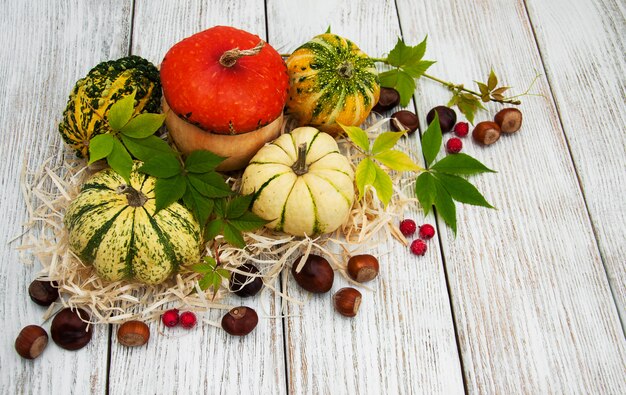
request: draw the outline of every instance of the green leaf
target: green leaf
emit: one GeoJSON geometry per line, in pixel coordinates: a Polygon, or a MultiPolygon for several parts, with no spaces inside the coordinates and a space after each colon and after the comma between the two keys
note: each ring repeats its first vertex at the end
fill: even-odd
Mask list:
{"type": "Polygon", "coordinates": [[[497,85],[498,81],[497,77],[494,72],[492,68],[491,70],[488,78],[488,82],[487,84],[489,91],[491,91],[495,89],[497,85]]]}
{"type": "Polygon", "coordinates": [[[157,178],[154,189],[155,197],[155,213],[175,202],[182,198],[186,190],[185,178],[179,174],[169,178],[157,178]]]}
{"type": "Polygon", "coordinates": [[[89,164],[91,164],[98,160],[102,159],[106,157],[110,154],[113,149],[113,146],[116,139],[113,135],[106,133],[108,134],[101,134],[94,137],[89,141],[89,164]]]}
{"type": "Polygon", "coordinates": [[[215,154],[209,151],[201,150],[197,150],[190,153],[187,157],[185,161],[185,170],[192,173],[204,173],[212,171],[221,163],[226,159],[215,154]]]}
{"type": "Polygon", "coordinates": [[[244,248],[246,245],[241,232],[234,226],[230,223],[226,223],[223,230],[223,235],[225,240],[229,243],[236,247],[240,248],[244,248]]]}
{"type": "Polygon", "coordinates": [[[218,199],[214,200],[214,210],[216,214],[219,218],[223,218],[224,217],[225,207],[225,200],[227,199],[218,199]]]}
{"type": "Polygon", "coordinates": [[[358,165],[356,169],[355,175],[358,191],[359,189],[359,198],[363,198],[365,191],[365,186],[369,185],[373,185],[376,178],[376,174],[375,163],[369,158],[364,158],[358,165]]]}
{"type": "Polygon", "coordinates": [[[475,186],[465,179],[459,176],[442,173],[437,173],[435,176],[449,193],[454,200],[467,204],[492,208],[494,207],[490,204],[489,204],[475,186]]]}
{"type": "Polygon", "coordinates": [[[127,183],[131,182],[130,181],[130,175],[133,165],[133,161],[130,155],[120,141],[114,138],[113,147],[110,153],[107,157],[107,162],[111,168],[121,176],[122,176],[127,183]]]}
{"type": "Polygon", "coordinates": [[[128,150],[134,157],[142,161],[144,161],[156,155],[164,153],[174,153],[173,149],[163,140],[155,136],[151,136],[141,139],[137,139],[122,135],[121,134],[121,139],[128,150]]]}
{"type": "Polygon", "coordinates": [[[401,106],[407,106],[411,99],[416,87],[415,81],[411,75],[399,69],[394,69],[381,73],[379,76],[381,86],[386,87],[393,88],[397,90],[400,96],[400,102],[401,106]]]}
{"type": "Polygon", "coordinates": [[[427,215],[431,208],[434,203],[436,196],[435,181],[433,175],[427,172],[424,172],[417,177],[415,186],[415,190],[417,198],[421,205],[425,215],[427,215]]]}
{"type": "Polygon", "coordinates": [[[330,24],[327,28],[327,30],[325,32],[326,34],[331,33],[331,27],[330,24]]]}
{"type": "Polygon", "coordinates": [[[393,192],[393,186],[392,181],[389,175],[377,165],[374,164],[375,171],[376,173],[376,177],[372,185],[376,189],[378,197],[385,206],[390,202],[393,192]]]}
{"type": "Polygon", "coordinates": [[[228,202],[224,215],[227,219],[234,219],[239,217],[243,215],[249,208],[254,196],[252,193],[248,195],[240,195],[235,197],[228,202]]]}
{"type": "Polygon", "coordinates": [[[358,127],[354,126],[346,126],[339,123],[339,124],[346,133],[352,142],[364,151],[369,152],[370,147],[370,143],[369,138],[366,132],[362,129],[358,127]]]}
{"type": "Polygon", "coordinates": [[[511,88],[506,86],[505,87],[501,87],[497,89],[493,90],[492,94],[497,95],[495,94],[501,95],[509,89],[511,88]]]}
{"type": "Polygon", "coordinates": [[[173,153],[161,153],[145,160],[139,171],[159,178],[169,178],[181,174],[181,166],[177,156],[173,153]]]}
{"type": "Polygon", "coordinates": [[[477,173],[491,172],[495,173],[495,171],[488,168],[479,161],[467,154],[459,153],[454,155],[449,155],[443,158],[431,167],[431,170],[449,174],[464,175],[479,174],[477,173]]]}
{"type": "Polygon", "coordinates": [[[199,224],[203,227],[206,223],[213,210],[214,203],[212,199],[202,196],[187,180],[187,184],[185,193],[183,196],[183,202],[187,208],[191,210],[199,224]]]}
{"type": "Polygon", "coordinates": [[[215,269],[216,268],[208,263],[198,263],[200,264],[195,264],[190,267],[191,270],[197,273],[205,274],[208,273],[212,273],[215,269]]]}
{"type": "Polygon", "coordinates": [[[251,212],[245,212],[244,214],[236,218],[229,221],[232,225],[240,231],[245,232],[252,231],[260,228],[269,222],[259,217],[251,212]]]}
{"type": "Polygon", "coordinates": [[[205,229],[205,233],[204,237],[206,241],[210,241],[214,239],[217,235],[221,234],[224,227],[225,223],[223,220],[218,218],[211,221],[210,221],[205,229]]]}
{"type": "Polygon", "coordinates": [[[427,35],[423,41],[415,46],[407,46],[404,41],[399,38],[394,48],[390,52],[386,59],[386,60],[390,65],[398,67],[417,65],[424,55],[425,53],[427,41],[427,35]]]}
{"type": "Polygon", "coordinates": [[[162,125],[165,119],[166,115],[164,114],[142,113],[131,119],[126,125],[121,128],[120,132],[128,137],[139,138],[145,138],[154,134],[162,125]]]}
{"type": "Polygon", "coordinates": [[[481,95],[488,95],[489,91],[489,89],[486,84],[479,82],[475,81],[477,85],[479,88],[481,95]]]}
{"type": "Polygon", "coordinates": [[[204,276],[198,281],[198,283],[199,287],[204,291],[210,288],[213,284],[213,276],[209,274],[208,274],[204,276]]]}
{"type": "Polygon", "coordinates": [[[456,208],[453,200],[451,196],[448,192],[438,180],[434,179],[436,194],[435,200],[434,204],[437,212],[452,229],[456,235],[456,208]]]}
{"type": "Polygon", "coordinates": [[[400,171],[414,171],[422,168],[414,162],[408,155],[403,152],[395,150],[388,150],[378,154],[373,157],[382,163],[389,168],[393,170],[400,171]]]}
{"type": "Polygon", "coordinates": [[[200,174],[192,173],[188,174],[188,178],[190,182],[197,191],[204,196],[210,198],[217,198],[226,197],[232,194],[230,187],[226,183],[222,175],[215,172],[209,172],[200,174]]]}
{"type": "Polygon", "coordinates": [[[110,108],[108,114],[108,122],[112,129],[117,131],[122,129],[130,120],[134,111],[135,91],[129,95],[124,97],[113,104],[110,108]]]}
{"type": "Polygon", "coordinates": [[[372,150],[372,154],[376,154],[393,148],[400,138],[408,132],[406,131],[402,132],[385,132],[378,135],[373,144],[372,150]]]}
{"type": "Polygon", "coordinates": [[[420,78],[436,61],[420,61],[414,65],[410,65],[402,67],[402,70],[409,74],[409,75],[415,79],[420,78]]]}
{"type": "Polygon", "coordinates": [[[435,115],[433,120],[428,127],[425,133],[423,134],[421,143],[422,147],[422,152],[425,158],[427,167],[428,165],[429,167],[436,157],[439,152],[442,142],[442,133],[438,116],[437,112],[435,110],[435,115]]]}

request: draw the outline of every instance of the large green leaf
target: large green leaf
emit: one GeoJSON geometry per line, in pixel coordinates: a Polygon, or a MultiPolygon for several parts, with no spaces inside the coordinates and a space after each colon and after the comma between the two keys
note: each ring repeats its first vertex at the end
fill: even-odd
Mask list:
{"type": "Polygon", "coordinates": [[[219,198],[226,197],[232,194],[230,187],[226,183],[223,176],[215,172],[210,172],[201,174],[189,173],[188,176],[189,180],[195,189],[204,196],[211,198],[219,198]]]}
{"type": "Polygon", "coordinates": [[[408,155],[403,152],[395,150],[388,150],[380,153],[374,156],[374,158],[382,163],[389,168],[393,170],[400,171],[414,171],[422,168],[414,162],[408,155]]]}
{"type": "Polygon", "coordinates": [[[158,178],[169,178],[179,174],[181,174],[181,165],[176,155],[173,153],[166,153],[158,154],[145,160],[143,164],[139,170],[142,172],[158,178]]]}
{"type": "Polygon", "coordinates": [[[425,133],[423,134],[421,143],[422,147],[422,151],[426,161],[427,166],[430,166],[435,159],[440,149],[442,142],[442,134],[438,115],[435,110],[435,115],[433,120],[428,127],[425,133]]]}
{"type": "Polygon", "coordinates": [[[488,172],[496,172],[488,168],[476,159],[466,154],[459,153],[454,155],[449,155],[443,158],[433,165],[431,169],[435,171],[449,174],[466,175],[488,172]]]}
{"type": "Polygon", "coordinates": [[[172,148],[163,140],[153,135],[146,138],[138,139],[122,135],[121,134],[121,139],[128,150],[134,157],[142,161],[145,161],[156,155],[167,153],[173,153],[172,148]]]}
{"type": "Polygon", "coordinates": [[[253,193],[248,195],[243,195],[237,196],[230,200],[227,205],[225,212],[225,217],[229,219],[233,219],[237,218],[241,216],[246,212],[247,212],[254,197],[253,193]]]}
{"type": "Polygon", "coordinates": [[[229,219],[230,224],[232,225],[240,231],[244,232],[251,231],[258,229],[265,225],[268,221],[261,218],[251,212],[246,212],[235,219],[229,219]]]}
{"type": "Polygon", "coordinates": [[[373,144],[371,154],[375,155],[381,152],[392,149],[398,141],[402,136],[406,135],[407,131],[401,132],[385,132],[378,135],[373,144]]]}
{"type": "Polygon", "coordinates": [[[115,139],[114,138],[113,147],[110,153],[107,157],[107,162],[112,169],[124,178],[124,179],[128,184],[130,181],[130,174],[132,170],[133,165],[133,161],[130,155],[119,140],[115,139]]]}
{"type": "Polygon", "coordinates": [[[376,178],[376,174],[375,163],[369,158],[364,158],[358,165],[356,169],[355,176],[356,181],[359,194],[359,198],[363,198],[365,191],[365,187],[368,185],[373,185],[376,178]]]}
{"type": "Polygon", "coordinates": [[[370,145],[369,138],[366,132],[362,129],[358,127],[354,126],[347,126],[340,124],[342,128],[346,133],[351,141],[365,152],[369,152],[370,145]]]}
{"type": "Polygon", "coordinates": [[[125,125],[121,129],[121,133],[129,137],[138,138],[145,138],[154,134],[162,125],[165,119],[166,115],[164,114],[142,113],[133,118],[125,125]]]}
{"type": "Polygon", "coordinates": [[[157,178],[155,185],[155,212],[157,212],[182,198],[186,190],[185,178],[179,174],[169,178],[157,178]]]}
{"type": "Polygon", "coordinates": [[[487,202],[483,195],[478,190],[478,189],[465,179],[459,176],[442,173],[437,173],[435,177],[439,180],[444,187],[450,194],[454,200],[464,203],[484,207],[493,208],[493,206],[487,202]]]}
{"type": "Polygon", "coordinates": [[[244,248],[246,245],[242,235],[240,231],[236,227],[229,223],[226,223],[223,229],[223,235],[225,240],[234,246],[241,248],[244,248]]]}
{"type": "Polygon", "coordinates": [[[114,144],[116,139],[112,134],[107,133],[105,134],[101,134],[94,137],[89,141],[89,165],[96,161],[105,158],[110,154],[113,149],[114,144]]]}
{"type": "Polygon", "coordinates": [[[449,193],[439,181],[436,178],[434,181],[436,193],[436,196],[434,204],[437,212],[450,227],[456,235],[456,209],[454,201],[449,193]]]}
{"type": "Polygon", "coordinates": [[[374,166],[376,173],[376,178],[374,181],[373,186],[376,190],[378,197],[385,206],[389,203],[393,194],[393,186],[392,181],[389,175],[377,165],[375,163],[374,166]]]}
{"type": "Polygon", "coordinates": [[[183,196],[183,201],[186,207],[191,210],[201,226],[204,226],[212,212],[214,203],[212,199],[203,196],[190,184],[188,178],[187,180],[186,190],[183,196]]]}
{"type": "Polygon", "coordinates": [[[415,80],[410,74],[400,69],[392,69],[379,74],[381,86],[396,89],[400,96],[400,102],[401,106],[407,106],[409,103],[416,88],[415,80]]]}
{"type": "Polygon", "coordinates": [[[108,122],[112,129],[117,130],[121,130],[129,121],[134,111],[135,91],[133,93],[124,97],[113,104],[110,108],[108,112],[108,122]]]}
{"type": "Polygon", "coordinates": [[[185,170],[192,173],[204,173],[212,171],[221,163],[226,159],[213,153],[209,151],[203,150],[197,150],[190,153],[187,157],[185,161],[185,170]]]}
{"type": "Polygon", "coordinates": [[[435,200],[436,196],[435,182],[434,178],[431,173],[425,172],[417,177],[415,186],[415,190],[417,198],[421,205],[425,215],[429,213],[435,200]]]}

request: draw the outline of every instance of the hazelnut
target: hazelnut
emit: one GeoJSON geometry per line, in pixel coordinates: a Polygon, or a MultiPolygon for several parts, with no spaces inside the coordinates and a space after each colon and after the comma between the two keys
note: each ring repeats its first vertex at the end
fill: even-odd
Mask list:
{"type": "Polygon", "coordinates": [[[29,359],[35,359],[41,354],[47,345],[48,341],[48,335],[42,327],[35,325],[30,325],[23,328],[16,339],[15,344],[15,348],[18,354],[24,358],[29,359]]]}
{"type": "Polygon", "coordinates": [[[148,325],[140,321],[132,320],[124,323],[118,328],[117,337],[119,343],[125,346],[132,347],[139,346],[143,345],[147,343],[150,337],[150,331],[148,325]]]}
{"type": "Polygon", "coordinates": [[[395,131],[399,131],[408,130],[408,134],[414,133],[419,127],[419,120],[416,114],[412,112],[406,110],[402,110],[392,114],[391,119],[391,128],[395,131]]]}
{"type": "Polygon", "coordinates": [[[428,125],[434,120],[435,111],[438,115],[440,126],[442,133],[446,133],[452,130],[452,129],[456,123],[457,118],[456,113],[453,109],[445,106],[436,106],[428,112],[426,120],[428,125]]]}
{"type": "Polygon", "coordinates": [[[28,291],[30,297],[32,301],[41,306],[49,306],[58,299],[59,295],[56,282],[42,281],[38,280],[34,280],[29,286],[28,291]]]}
{"type": "Polygon", "coordinates": [[[523,119],[521,111],[515,108],[505,108],[497,113],[494,119],[495,123],[497,123],[500,128],[501,132],[506,133],[512,133],[517,132],[520,128],[522,124],[522,119],[523,119]]]}
{"type": "Polygon", "coordinates": [[[495,143],[500,137],[500,128],[495,122],[485,121],[477,124],[472,132],[472,136],[474,140],[481,144],[488,145],[495,143]]]}
{"type": "Polygon", "coordinates": [[[361,303],[362,294],[356,289],[350,287],[346,287],[341,289],[334,294],[333,299],[333,303],[336,311],[342,315],[348,317],[354,317],[357,313],[361,303]]]}
{"type": "Polygon", "coordinates": [[[51,336],[54,342],[62,348],[69,350],[77,350],[83,347],[89,343],[91,339],[93,331],[92,326],[82,320],[89,320],[89,314],[82,309],[77,309],[73,311],[69,308],[65,308],[58,313],[54,318],[51,325],[51,336]]]}
{"type": "Polygon", "coordinates": [[[298,259],[293,263],[291,271],[297,283],[306,290],[313,293],[324,293],[329,291],[332,287],[334,279],[334,271],[326,259],[320,256],[312,254],[309,255],[304,264],[299,272],[296,271],[302,259],[302,257],[298,259]]]}
{"type": "Polygon", "coordinates": [[[362,283],[370,281],[377,277],[379,272],[379,262],[374,256],[366,254],[358,255],[353,256],[348,260],[347,271],[350,277],[357,282],[362,283]]]}
{"type": "Polygon", "coordinates": [[[381,87],[380,92],[378,103],[374,106],[372,110],[381,113],[390,110],[396,106],[400,103],[400,96],[398,91],[393,88],[381,87]]]}
{"type": "Polygon", "coordinates": [[[222,318],[221,325],[224,330],[231,335],[236,336],[244,336],[250,333],[256,326],[258,322],[258,314],[251,308],[243,306],[239,306],[232,309],[222,318]]]}
{"type": "MultiPolygon", "coordinates": [[[[263,281],[261,277],[255,276],[249,276],[245,274],[233,272],[230,281],[230,290],[240,297],[250,297],[255,295],[263,288],[263,281]]],[[[257,267],[250,263],[247,263],[236,268],[239,269],[237,270],[247,273],[258,275],[259,271],[257,267]]]]}

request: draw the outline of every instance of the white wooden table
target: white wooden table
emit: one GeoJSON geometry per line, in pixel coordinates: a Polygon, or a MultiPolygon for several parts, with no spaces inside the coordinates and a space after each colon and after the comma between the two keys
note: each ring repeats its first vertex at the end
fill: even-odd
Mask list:
{"type": "MultiPolygon", "coordinates": [[[[0,202],[0,307],[5,325],[0,333],[0,393],[196,394],[201,393],[331,393],[335,394],[456,393],[626,393],[626,133],[626,5],[620,0],[488,0],[306,1],[268,0],[230,1],[112,0],[3,0],[0,15],[0,110],[2,192],[0,202]],[[13,350],[14,339],[22,326],[41,322],[43,309],[30,302],[26,289],[39,267],[21,265],[12,238],[20,233],[27,214],[19,188],[19,176],[25,162],[31,169],[53,154],[61,161],[64,148],[56,128],[73,83],[100,61],[136,53],[158,64],[168,48],[184,37],[217,24],[232,25],[260,35],[281,52],[288,52],[327,28],[354,41],[373,57],[390,50],[400,34],[411,45],[430,35],[426,58],[438,60],[431,73],[470,85],[474,79],[484,79],[492,65],[504,82],[521,90],[538,73],[544,74],[534,89],[546,98],[523,98],[524,130],[486,149],[467,143],[465,151],[499,171],[497,175],[474,178],[480,190],[498,207],[497,211],[459,205],[458,238],[454,237],[439,218],[425,218],[439,227],[427,256],[418,260],[396,241],[385,245],[381,276],[355,319],[346,319],[334,313],[325,297],[313,297],[305,306],[288,305],[289,318],[264,318],[250,337],[234,338],[207,324],[178,339],[158,336],[152,324],[153,337],[146,348],[128,349],[117,344],[114,327],[98,326],[91,344],[77,352],[64,351],[52,344],[37,361],[22,360],[13,350]]],[[[450,94],[440,86],[421,79],[409,108],[423,117],[430,107],[446,102],[450,94]]],[[[281,300],[270,292],[248,304],[277,315],[281,300]]],[[[291,295],[307,299],[296,286],[289,285],[291,295]]],[[[494,116],[497,105],[476,119],[494,116]]],[[[420,211],[414,212],[418,222],[424,219],[420,211]]],[[[217,310],[210,318],[217,320],[222,313],[217,310]]]]}

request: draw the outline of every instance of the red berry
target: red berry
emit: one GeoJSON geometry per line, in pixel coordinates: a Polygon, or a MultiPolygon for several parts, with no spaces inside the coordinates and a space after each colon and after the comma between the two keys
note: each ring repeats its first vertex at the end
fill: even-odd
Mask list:
{"type": "Polygon", "coordinates": [[[415,233],[416,229],[416,222],[410,219],[406,219],[400,222],[400,230],[404,236],[409,236],[415,233]]]}
{"type": "Polygon", "coordinates": [[[170,309],[165,312],[162,316],[162,321],[165,326],[170,327],[175,327],[179,322],[179,310],[177,309],[170,309]]]}
{"type": "Polygon", "coordinates": [[[460,139],[455,137],[450,139],[446,142],[446,148],[448,152],[448,153],[453,154],[459,153],[462,149],[463,144],[461,140],[460,139]]]}
{"type": "Polygon", "coordinates": [[[429,224],[425,224],[419,227],[419,237],[424,240],[428,240],[434,237],[435,233],[435,230],[433,226],[429,224]]]}
{"type": "Polygon", "coordinates": [[[422,240],[420,239],[415,239],[411,244],[410,248],[412,253],[416,255],[421,256],[425,255],[426,251],[427,251],[427,247],[426,243],[422,240]]]}
{"type": "Polygon", "coordinates": [[[469,126],[467,122],[460,122],[455,125],[454,129],[453,129],[455,134],[459,137],[466,137],[469,132],[469,126]]]}
{"type": "Polygon", "coordinates": [[[181,326],[187,329],[189,329],[193,328],[196,324],[197,318],[196,320],[196,315],[192,312],[183,312],[180,316],[180,320],[181,326]]]}

